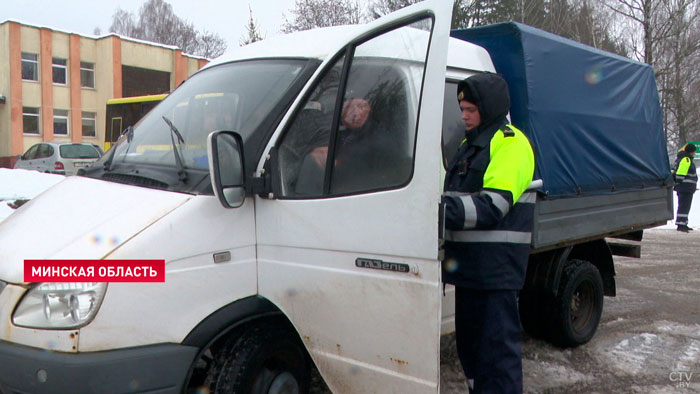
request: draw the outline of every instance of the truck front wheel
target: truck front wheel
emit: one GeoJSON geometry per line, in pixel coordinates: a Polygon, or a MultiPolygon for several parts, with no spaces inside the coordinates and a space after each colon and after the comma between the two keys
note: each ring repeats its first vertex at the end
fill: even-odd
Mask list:
{"type": "Polygon", "coordinates": [[[603,298],[604,294],[602,278],[597,268],[588,261],[580,260],[569,260],[563,270],[559,288],[558,296],[554,301],[554,324],[552,328],[552,344],[563,347],[574,347],[588,342],[594,335],[599,323],[603,307],[603,298]]]}
{"type": "Polygon", "coordinates": [[[239,336],[225,342],[218,355],[216,376],[210,376],[210,382],[214,393],[232,393],[297,394],[309,392],[310,372],[308,357],[296,334],[282,325],[271,323],[264,323],[251,326],[239,336]]]}

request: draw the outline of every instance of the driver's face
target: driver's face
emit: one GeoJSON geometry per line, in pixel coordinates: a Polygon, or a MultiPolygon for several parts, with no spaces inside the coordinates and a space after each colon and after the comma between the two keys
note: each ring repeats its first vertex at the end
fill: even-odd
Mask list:
{"type": "Polygon", "coordinates": [[[362,127],[368,119],[371,112],[371,107],[368,101],[363,98],[353,98],[346,101],[344,105],[342,119],[343,125],[349,129],[356,129],[362,127]]]}

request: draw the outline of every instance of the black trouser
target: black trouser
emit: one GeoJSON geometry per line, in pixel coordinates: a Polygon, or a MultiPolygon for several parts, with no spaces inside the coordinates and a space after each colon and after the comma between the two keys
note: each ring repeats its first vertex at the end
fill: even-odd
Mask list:
{"type": "Polygon", "coordinates": [[[693,197],[693,192],[677,192],[678,202],[677,206],[676,225],[688,225],[688,217],[693,197]]]}
{"type": "Polygon", "coordinates": [[[473,389],[470,382],[471,393],[522,393],[521,331],[517,301],[517,290],[475,290],[457,286],[456,291],[455,308],[457,348],[461,363],[468,380],[473,380],[473,389]]]}

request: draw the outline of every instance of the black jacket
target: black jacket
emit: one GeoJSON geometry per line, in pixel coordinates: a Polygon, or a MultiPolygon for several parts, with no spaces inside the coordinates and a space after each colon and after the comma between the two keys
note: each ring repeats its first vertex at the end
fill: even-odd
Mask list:
{"type": "Polygon", "coordinates": [[[506,123],[506,115],[510,105],[507,87],[502,79],[492,74],[479,74],[467,79],[470,95],[479,109],[482,121],[479,126],[466,132],[466,140],[460,147],[447,169],[443,198],[446,214],[445,259],[443,263],[443,281],[460,286],[478,289],[519,289],[523,286],[529,254],[535,195],[524,191],[531,182],[534,171],[534,156],[529,142],[522,132],[506,123]]]}

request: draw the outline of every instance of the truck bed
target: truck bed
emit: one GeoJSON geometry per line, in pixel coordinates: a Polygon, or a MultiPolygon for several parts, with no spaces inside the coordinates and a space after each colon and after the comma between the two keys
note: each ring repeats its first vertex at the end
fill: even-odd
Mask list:
{"type": "Polygon", "coordinates": [[[621,56],[596,49],[519,23],[506,23],[453,31],[452,36],[484,47],[492,58],[495,68],[508,82],[511,101],[511,122],[525,133],[533,144],[536,160],[536,179],[543,180],[543,187],[538,190],[546,200],[540,207],[539,234],[535,246],[555,244],[570,236],[553,234],[563,229],[563,224],[575,225],[573,230],[567,228],[565,232],[587,236],[592,229],[602,229],[604,233],[619,231],[638,225],[648,226],[667,218],[667,213],[646,213],[643,205],[637,208],[627,207],[625,202],[655,194],[653,188],[666,188],[673,184],[654,72],[650,66],[621,56]],[[577,218],[588,218],[588,214],[595,223],[577,223],[577,218]],[[573,207],[573,212],[566,212],[561,209],[573,207]]]}
{"type": "Polygon", "coordinates": [[[603,237],[612,236],[664,224],[674,217],[672,191],[671,186],[627,191],[602,195],[595,195],[549,200],[539,196],[536,203],[532,242],[532,252],[535,253],[603,237]]]}

